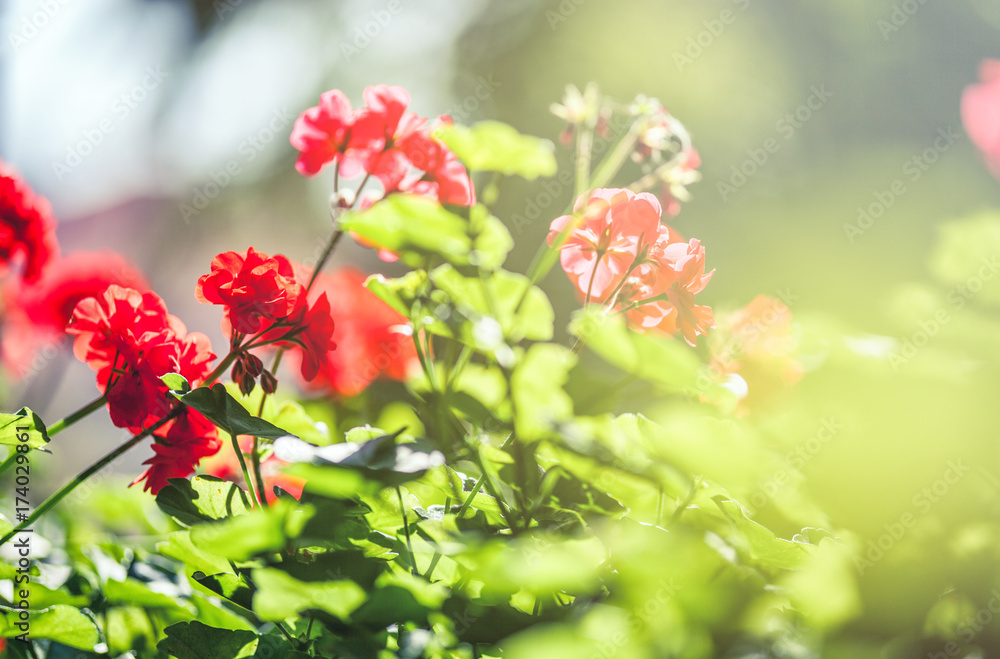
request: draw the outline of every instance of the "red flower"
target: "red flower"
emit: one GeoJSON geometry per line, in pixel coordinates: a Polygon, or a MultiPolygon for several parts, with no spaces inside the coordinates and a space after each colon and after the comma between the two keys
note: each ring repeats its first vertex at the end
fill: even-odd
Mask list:
{"type": "Polygon", "coordinates": [[[195,386],[207,373],[208,362],[214,359],[207,337],[196,333],[189,336],[182,322],[168,313],[162,299],[153,293],[142,293],[112,284],[100,298],[87,298],[78,303],[66,332],[75,335],[74,354],[97,372],[98,390],[108,395],[108,405],[113,424],[136,431],[162,417],[171,409],[172,400],[159,378],[169,373],[181,373],[195,386]]]}
{"type": "Polygon", "coordinates": [[[331,90],[321,95],[319,105],[308,109],[296,121],[290,137],[291,145],[301,152],[296,163],[296,168],[299,173],[306,176],[312,176],[318,173],[323,166],[342,157],[347,149],[353,117],[350,102],[340,90],[331,90]]]}
{"type": "Polygon", "coordinates": [[[65,328],[77,303],[84,298],[99,296],[112,284],[144,291],[149,288],[143,276],[129,261],[114,252],[77,252],[55,260],[50,265],[38,281],[29,285],[18,279],[9,279],[3,289],[3,305],[5,309],[0,347],[5,365],[18,376],[23,376],[31,365],[34,356],[44,347],[60,345],[65,338],[65,328]]]}
{"type": "Polygon", "coordinates": [[[131,484],[133,485],[145,480],[143,489],[155,495],[168,484],[169,478],[185,478],[193,472],[202,459],[215,455],[219,450],[222,444],[217,428],[199,413],[187,407],[180,415],[163,426],[155,433],[157,442],[152,445],[154,456],[142,463],[150,466],[131,484]]]}
{"type": "Polygon", "coordinates": [[[291,322],[293,326],[287,333],[286,338],[277,344],[286,346],[293,345],[299,348],[301,353],[301,375],[306,382],[315,379],[328,354],[337,348],[336,342],[332,339],[335,329],[335,323],[331,315],[331,309],[327,294],[323,293],[306,311],[305,306],[298,316],[291,322]]]}
{"type": "Polygon", "coordinates": [[[319,274],[309,297],[327,297],[337,320],[333,335],[337,349],[327,352],[320,361],[317,376],[307,387],[313,390],[325,390],[334,394],[349,396],[357,395],[380,377],[403,380],[416,364],[415,348],[408,332],[408,322],[403,316],[384,303],[364,286],[365,275],[354,268],[344,268],[328,274],[319,274]]]}
{"type": "Polygon", "coordinates": [[[387,193],[397,189],[409,171],[411,164],[410,155],[420,152],[426,145],[426,119],[406,110],[409,103],[409,95],[403,88],[384,85],[376,85],[365,89],[363,94],[367,107],[360,112],[354,123],[351,142],[352,152],[345,159],[340,173],[350,178],[363,170],[379,180],[387,193]]]}
{"type": "Polygon", "coordinates": [[[225,312],[222,325],[224,334],[231,334],[232,330],[246,334],[254,334],[270,326],[274,321],[286,318],[295,311],[301,299],[304,288],[295,279],[293,268],[287,258],[279,255],[274,257],[254,251],[251,246],[244,255],[233,252],[222,253],[213,259],[210,273],[199,278],[195,296],[202,302],[225,305],[225,312]]]}
{"type": "Polygon", "coordinates": [[[981,152],[994,176],[1000,179],[1000,60],[984,60],[981,64],[979,73],[980,83],[966,87],[961,97],[961,113],[963,125],[971,140],[981,152]]]}
{"type": "Polygon", "coordinates": [[[600,189],[592,192],[587,201],[577,204],[577,213],[584,215],[579,221],[572,216],[561,216],[551,223],[548,239],[550,246],[564,229],[576,221],[576,226],[561,247],[560,259],[563,268],[582,294],[596,301],[603,301],[616,289],[630,268],[640,257],[640,251],[654,242],[659,234],[661,208],[656,198],[648,193],[637,194],[625,189],[600,189]]]}
{"type": "Polygon", "coordinates": [[[5,168],[0,160],[0,274],[4,273],[13,262],[19,259],[23,261],[22,277],[27,281],[34,282],[41,276],[43,270],[50,261],[58,256],[58,245],[55,234],[55,224],[49,204],[44,198],[35,195],[23,180],[5,168]]]}

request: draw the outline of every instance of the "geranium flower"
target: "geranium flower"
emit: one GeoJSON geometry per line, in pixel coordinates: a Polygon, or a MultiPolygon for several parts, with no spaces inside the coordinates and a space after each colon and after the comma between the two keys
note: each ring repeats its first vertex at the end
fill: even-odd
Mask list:
{"type": "Polygon", "coordinates": [[[201,460],[217,454],[222,445],[218,430],[214,425],[199,413],[186,407],[178,417],[166,423],[155,434],[156,442],[152,445],[154,456],[142,463],[149,466],[131,485],[145,481],[143,489],[154,495],[167,485],[170,478],[185,478],[194,472],[201,460]]]}
{"type": "Polygon", "coordinates": [[[30,285],[17,278],[8,279],[2,291],[4,311],[0,344],[4,363],[15,377],[21,377],[28,371],[38,351],[49,346],[59,346],[66,339],[65,328],[78,302],[84,298],[99,296],[112,284],[143,291],[148,290],[148,285],[144,277],[133,264],[123,257],[113,252],[76,252],[57,259],[48,266],[40,279],[30,285]]]}
{"type": "Polygon", "coordinates": [[[987,164],[994,176],[1000,178],[1000,60],[988,60],[982,62],[979,73],[980,83],[966,87],[961,97],[961,114],[963,125],[971,140],[982,153],[987,164]]]}
{"type": "MultiPolygon", "coordinates": [[[[583,216],[561,247],[560,261],[563,268],[583,296],[595,301],[603,301],[613,292],[640,257],[640,251],[655,241],[659,234],[661,207],[654,195],[622,189],[600,189],[593,192],[586,201],[578,202],[576,212],[583,216]]],[[[572,216],[560,216],[551,223],[548,241],[551,246],[559,234],[577,220],[572,216]]]]}
{"type": "Polygon", "coordinates": [[[417,364],[415,348],[408,330],[408,322],[403,316],[387,305],[364,286],[365,275],[354,268],[343,268],[328,274],[319,274],[310,294],[310,298],[318,298],[325,295],[329,299],[333,315],[337,320],[332,337],[337,349],[329,352],[320,361],[316,379],[303,384],[310,390],[323,390],[336,395],[351,396],[357,395],[379,378],[404,380],[417,364]]]}
{"type": "Polygon", "coordinates": [[[110,415],[116,426],[129,428],[135,432],[166,414],[174,403],[159,378],[169,373],[180,373],[196,386],[207,373],[208,362],[214,359],[208,338],[198,333],[189,334],[181,321],[168,313],[162,299],[153,292],[142,293],[112,284],[102,296],[87,298],[78,303],[66,331],[74,337],[74,354],[96,371],[98,389],[107,395],[110,415]]]}
{"type": "Polygon", "coordinates": [[[315,379],[328,354],[336,349],[337,345],[333,338],[335,330],[335,322],[331,314],[331,307],[326,293],[322,293],[316,301],[291,321],[292,327],[285,336],[290,337],[278,342],[278,346],[297,347],[301,356],[301,375],[306,382],[315,379]]]}
{"type": "Polygon", "coordinates": [[[50,261],[58,256],[58,245],[55,234],[55,222],[48,202],[42,197],[35,195],[26,183],[0,161],[0,275],[4,274],[15,261],[23,262],[22,277],[29,282],[36,281],[50,261]]]}
{"type": "Polygon", "coordinates": [[[321,95],[319,105],[308,109],[296,120],[289,141],[300,153],[296,163],[297,172],[305,176],[315,176],[325,164],[335,162],[343,156],[348,147],[351,127],[354,117],[349,100],[340,90],[330,90],[321,95]]]}
{"type": "Polygon", "coordinates": [[[212,262],[210,273],[199,278],[196,289],[196,298],[202,302],[224,305],[225,309],[222,325],[224,334],[230,335],[234,331],[245,334],[255,334],[268,327],[275,321],[286,318],[294,312],[301,300],[304,287],[295,280],[293,269],[288,259],[280,255],[273,257],[255,251],[251,246],[245,254],[226,252],[215,257],[212,262]]]}

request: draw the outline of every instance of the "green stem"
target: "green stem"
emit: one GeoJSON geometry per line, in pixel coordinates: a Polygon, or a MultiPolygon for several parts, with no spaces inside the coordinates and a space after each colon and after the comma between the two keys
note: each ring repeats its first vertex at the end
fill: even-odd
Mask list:
{"type": "Polygon", "coordinates": [[[29,527],[52,508],[60,502],[77,487],[118,457],[147,437],[176,416],[185,408],[177,406],[171,412],[155,423],[130,439],[79,474],[68,484],[44,501],[26,520],[10,531],[0,539],[0,547],[20,532],[29,527]]]}
{"type": "Polygon", "coordinates": [[[634,122],[629,130],[619,141],[613,150],[601,162],[590,181],[590,188],[595,189],[605,187],[619,171],[631,153],[639,136],[638,122],[634,122]]]}
{"type": "Polygon", "coordinates": [[[3,463],[0,463],[0,474],[2,474],[14,464],[16,463],[16,459],[19,454],[17,450],[12,448],[12,450],[9,456],[5,459],[3,463]]]}
{"type": "Polygon", "coordinates": [[[244,455],[238,444],[237,435],[231,434],[230,436],[233,448],[239,461],[242,472],[246,483],[250,491],[259,507],[265,507],[261,503],[261,494],[257,490],[247,467],[244,455]]]}
{"type": "Polygon", "coordinates": [[[107,401],[106,393],[81,408],[75,412],[47,427],[47,433],[49,437],[52,437],[103,406],[107,401]]]}
{"type": "Polygon", "coordinates": [[[411,571],[414,576],[419,576],[416,563],[415,554],[412,545],[411,538],[408,526],[408,521],[400,486],[395,486],[400,506],[401,513],[404,525],[404,532],[411,564],[411,571]]]}

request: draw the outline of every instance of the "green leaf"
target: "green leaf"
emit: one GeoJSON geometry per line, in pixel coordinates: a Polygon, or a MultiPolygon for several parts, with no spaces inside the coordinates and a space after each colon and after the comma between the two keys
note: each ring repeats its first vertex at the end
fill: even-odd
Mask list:
{"type": "Polygon", "coordinates": [[[267,439],[275,439],[292,434],[264,420],[252,415],[232,396],[220,382],[210,387],[200,387],[186,394],[173,394],[186,405],[199,412],[219,427],[231,435],[250,435],[267,439]]]}
{"type": "Polygon", "coordinates": [[[0,445],[17,446],[24,443],[32,449],[39,449],[50,441],[46,427],[38,415],[28,408],[24,407],[15,414],[0,414],[0,445]],[[20,440],[26,432],[27,436],[26,442],[20,440]]]}
{"type": "Polygon", "coordinates": [[[283,473],[305,480],[304,490],[318,495],[340,499],[350,499],[363,494],[371,494],[378,490],[380,485],[367,479],[360,473],[350,469],[327,466],[316,466],[309,464],[302,463],[289,465],[281,469],[283,473]]]}
{"type": "Polygon", "coordinates": [[[317,582],[303,582],[280,570],[263,568],[253,570],[252,579],[257,589],[253,597],[253,610],[262,621],[280,621],[298,614],[303,611],[314,609],[322,610],[343,620],[347,618],[366,598],[365,592],[356,582],[348,580],[317,582]]]}
{"type": "Polygon", "coordinates": [[[188,567],[189,573],[200,572],[207,574],[214,574],[230,569],[229,563],[224,559],[199,549],[192,544],[189,531],[178,531],[170,535],[167,542],[161,543],[156,546],[157,551],[161,554],[179,561],[188,567]]]}
{"type": "Polygon", "coordinates": [[[190,615],[191,611],[181,605],[173,598],[165,594],[152,591],[142,583],[128,578],[123,582],[112,579],[108,580],[103,589],[104,595],[111,604],[128,604],[138,606],[147,609],[162,609],[169,610],[182,615],[190,615]]]}
{"type": "Polygon", "coordinates": [[[195,526],[190,530],[191,540],[195,547],[216,555],[236,561],[245,561],[256,555],[277,551],[285,547],[290,539],[295,538],[314,512],[311,508],[299,508],[286,500],[279,500],[269,508],[252,510],[249,514],[234,517],[226,521],[195,526]]]}
{"type": "Polygon", "coordinates": [[[515,426],[519,438],[525,440],[544,438],[552,433],[557,424],[570,418],[573,412],[572,399],[561,389],[568,379],[569,371],[576,365],[577,358],[568,348],[554,344],[535,344],[529,349],[512,375],[511,386],[516,413],[515,426]]]}
{"type": "MultiPolygon", "coordinates": [[[[499,323],[505,337],[515,343],[523,339],[538,341],[550,340],[553,335],[554,312],[548,299],[542,290],[534,285],[524,294],[529,282],[528,277],[503,270],[498,270],[485,279],[478,277],[465,277],[452,267],[444,264],[430,273],[430,278],[438,288],[448,294],[454,306],[468,317],[487,316],[495,318],[499,323]]],[[[458,338],[475,347],[477,340],[473,326],[469,323],[458,338]]]]}
{"type": "Polygon", "coordinates": [[[185,394],[191,391],[191,387],[189,382],[183,375],[176,373],[169,373],[160,378],[163,383],[173,392],[183,394],[185,394]]]}
{"type": "Polygon", "coordinates": [[[507,228],[482,205],[466,209],[467,217],[452,212],[435,201],[419,195],[393,194],[363,211],[348,213],[340,222],[342,228],[353,232],[372,244],[398,253],[404,262],[414,267],[422,267],[430,261],[445,261],[460,266],[475,266],[490,270],[500,267],[513,245],[513,240],[507,228]]]}
{"type": "Polygon", "coordinates": [[[169,485],[160,490],[156,497],[157,504],[162,511],[184,525],[191,526],[207,521],[215,521],[246,514],[250,507],[245,491],[236,484],[211,476],[197,476],[190,480],[176,478],[169,480],[169,485]]]}
{"type": "Polygon", "coordinates": [[[626,372],[659,385],[670,391],[713,396],[727,396],[727,392],[718,385],[706,378],[704,367],[688,346],[670,336],[655,332],[638,333],[628,329],[623,319],[594,311],[581,311],[574,318],[570,326],[570,332],[581,339],[587,347],[607,361],[626,372]]]}
{"type": "Polygon", "coordinates": [[[315,447],[296,438],[283,438],[274,444],[275,455],[281,460],[291,463],[309,462],[316,466],[331,466],[359,471],[365,478],[378,481],[388,485],[395,485],[419,478],[428,470],[444,464],[444,455],[420,442],[401,443],[397,441],[399,432],[360,442],[345,442],[322,447],[315,447]]]}
{"type": "Polygon", "coordinates": [[[756,561],[773,568],[798,568],[808,559],[815,546],[778,538],[770,530],[747,517],[739,504],[718,494],[712,498],[726,516],[733,522],[745,541],[741,549],[756,561]]]}
{"type": "Polygon", "coordinates": [[[497,121],[481,121],[470,127],[446,123],[434,132],[464,163],[471,171],[494,171],[509,175],[519,175],[527,179],[554,175],[557,170],[553,144],[547,140],[521,134],[511,126],[497,121]]]}
{"type": "Polygon", "coordinates": [[[254,590],[241,575],[237,575],[230,572],[210,575],[206,575],[202,573],[194,573],[193,578],[201,585],[222,597],[248,610],[252,609],[252,597],[254,590]]]}
{"type": "Polygon", "coordinates": [[[401,254],[403,260],[411,265],[420,265],[427,255],[439,256],[451,262],[468,264],[473,241],[469,234],[469,224],[466,219],[448,210],[435,201],[419,195],[394,194],[363,211],[346,214],[340,221],[341,229],[352,231],[370,243],[401,254]]]}
{"type": "Polygon", "coordinates": [[[166,637],[157,645],[157,649],[179,659],[237,659],[253,657],[259,643],[258,635],[250,631],[214,628],[196,621],[179,623],[166,627],[164,631],[166,637]]]}
{"type": "MultiPolygon", "coordinates": [[[[32,611],[30,615],[30,626],[29,635],[32,640],[47,639],[81,650],[101,653],[106,650],[97,627],[90,612],[65,605],[56,605],[39,611],[32,611]]],[[[12,608],[0,606],[0,637],[11,638],[24,632],[16,625],[21,623],[18,611],[12,608]]]]}

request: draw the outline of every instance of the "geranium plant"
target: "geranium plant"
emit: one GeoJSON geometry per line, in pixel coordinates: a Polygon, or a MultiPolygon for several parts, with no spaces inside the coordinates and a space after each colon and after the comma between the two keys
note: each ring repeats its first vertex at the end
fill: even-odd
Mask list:
{"type": "MultiPolygon", "coordinates": [[[[596,90],[571,88],[553,111],[568,122],[561,141],[573,149],[574,194],[525,274],[504,270],[513,235],[493,212],[504,176],[535,180],[559,173],[554,145],[492,120],[468,126],[416,116],[402,88],[380,85],[366,89],[360,108],[335,89],[301,114],[290,134],[299,174],[331,176],[331,231],[321,259],[311,268],[261,246],[225,245],[191,288],[200,302],[219,306],[225,347],[186,327],[127,261],[58,253],[50,210],[13,171],[0,175],[0,259],[9,279],[5,327],[72,337],[73,354],[96,372],[96,400],[60,421],[46,423],[29,409],[2,416],[0,440],[10,451],[0,471],[12,488],[25,481],[47,445],[65,453],[74,422],[104,410],[130,438],[42,502],[25,486],[0,525],[1,577],[12,584],[0,609],[0,632],[12,657],[66,657],[67,648],[109,656],[239,657],[708,657],[746,647],[763,652],[793,637],[802,618],[816,613],[808,584],[848,561],[841,545],[813,527],[786,541],[756,522],[737,496],[744,484],[727,482],[696,448],[698,432],[734,432],[755,403],[745,396],[748,379],[792,383],[799,375],[792,343],[778,353],[761,348],[765,336],[788,336],[788,308],[765,297],[723,324],[725,334],[715,341],[713,310],[696,299],[711,281],[710,248],[668,226],[696,180],[699,158],[683,125],[653,98],[619,105],[596,90]],[[150,455],[135,481],[160,510],[136,516],[144,541],[116,540],[113,526],[87,535],[59,505],[126,450],[150,455]],[[410,268],[395,279],[334,267],[337,246],[348,238],[410,268]],[[580,299],[563,341],[550,299],[537,284],[559,263],[580,299]],[[639,414],[647,394],[670,406],[662,424],[639,414]],[[759,309],[775,310],[779,325],[760,333],[759,309]],[[694,349],[708,335],[713,353],[694,349]]],[[[4,339],[7,364],[29,364],[36,343],[4,339]]],[[[767,461],[769,453],[747,440],[745,459],[767,461]]],[[[836,603],[815,614],[827,625],[843,614],[836,603]]]]}

